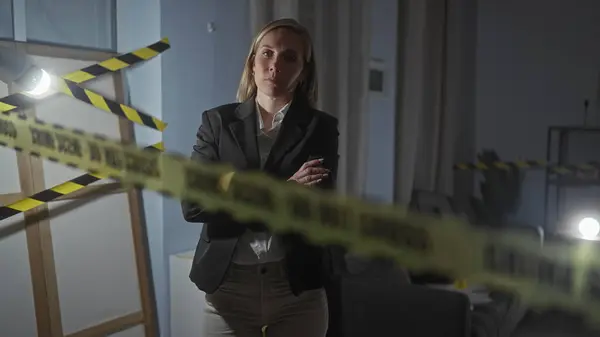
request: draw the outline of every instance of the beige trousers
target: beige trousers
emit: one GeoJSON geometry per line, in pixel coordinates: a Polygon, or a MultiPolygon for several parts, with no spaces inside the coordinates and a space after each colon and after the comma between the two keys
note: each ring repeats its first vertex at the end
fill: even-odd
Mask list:
{"type": "Polygon", "coordinates": [[[303,292],[297,297],[291,292],[282,262],[259,265],[242,265],[232,264],[222,285],[215,293],[206,295],[205,328],[203,336],[208,337],[262,337],[325,337],[328,326],[328,309],[325,291],[320,289],[303,292]]]}

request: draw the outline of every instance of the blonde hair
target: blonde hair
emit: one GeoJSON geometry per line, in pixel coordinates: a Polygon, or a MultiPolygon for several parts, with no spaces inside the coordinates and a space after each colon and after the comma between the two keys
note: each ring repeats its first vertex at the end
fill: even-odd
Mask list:
{"type": "Polygon", "coordinates": [[[294,19],[285,18],[273,21],[269,23],[260,30],[253,40],[248,54],[245,63],[237,93],[237,101],[243,102],[254,96],[257,90],[252,71],[256,51],[262,38],[271,31],[280,28],[288,29],[297,34],[302,38],[304,46],[304,52],[303,59],[304,63],[302,79],[297,85],[294,94],[307,100],[312,108],[316,105],[318,97],[318,88],[316,64],[313,55],[313,44],[308,30],[294,19]]]}

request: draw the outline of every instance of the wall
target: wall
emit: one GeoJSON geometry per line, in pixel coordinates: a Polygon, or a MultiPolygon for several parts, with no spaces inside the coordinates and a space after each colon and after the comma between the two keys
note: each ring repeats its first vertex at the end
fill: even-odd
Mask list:
{"type": "Polygon", "coordinates": [[[395,99],[397,70],[396,63],[398,29],[397,31],[398,1],[374,0],[372,4],[371,31],[371,57],[382,61],[385,69],[384,81],[386,87],[383,94],[373,93],[369,95],[368,128],[368,135],[367,174],[365,190],[366,197],[386,202],[392,202],[394,193],[394,156],[395,152],[394,137],[396,106],[396,97],[395,99]]]}
{"type": "MultiPolygon", "coordinates": [[[[196,140],[195,136],[201,121],[201,115],[204,110],[234,101],[245,55],[250,41],[249,24],[247,16],[248,4],[242,0],[230,0],[192,1],[176,0],[162,3],[162,34],[170,38],[173,48],[163,59],[163,81],[164,117],[169,126],[165,133],[165,144],[169,150],[176,151],[189,155],[196,140]],[[212,33],[207,31],[207,25],[210,21],[214,24],[215,29],[212,33]]],[[[164,213],[165,253],[170,254],[192,249],[196,244],[201,225],[187,223],[183,220],[179,202],[175,200],[164,200],[164,213]]]]}
{"type": "MultiPolygon", "coordinates": [[[[582,125],[584,99],[591,99],[590,110],[595,110],[600,102],[595,102],[600,68],[600,3],[596,0],[582,0],[571,3],[555,0],[531,0],[527,1],[508,0],[504,1],[480,1],[478,11],[478,35],[476,91],[476,135],[477,149],[494,148],[504,160],[529,158],[534,159],[545,159],[547,127],[551,125],[582,125]]],[[[543,173],[532,173],[527,175],[523,188],[522,203],[517,216],[518,220],[534,224],[541,224],[543,213],[543,173]]]]}
{"type": "MultiPolygon", "coordinates": [[[[121,53],[128,52],[161,40],[160,21],[160,0],[118,0],[117,5],[117,50],[121,53]]],[[[166,262],[164,250],[162,197],[156,193],[149,191],[143,191],[143,196],[151,263],[159,317],[162,331],[167,317],[168,293],[166,262]]],[[[162,111],[162,71],[160,55],[157,59],[151,60],[124,72],[130,96],[130,105],[159,118],[164,118],[162,111]]],[[[163,138],[157,131],[135,125],[136,141],[143,146],[155,143],[163,138]]]]}

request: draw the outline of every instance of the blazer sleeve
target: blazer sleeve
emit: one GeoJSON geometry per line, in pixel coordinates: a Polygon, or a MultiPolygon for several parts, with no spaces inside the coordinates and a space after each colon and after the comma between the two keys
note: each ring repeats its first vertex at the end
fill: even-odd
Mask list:
{"type": "MultiPolygon", "coordinates": [[[[202,122],[197,132],[197,138],[191,155],[191,159],[200,162],[208,164],[218,162],[219,160],[218,146],[215,140],[215,133],[207,111],[202,113],[202,122]]],[[[189,222],[196,223],[200,223],[231,220],[231,216],[224,212],[208,212],[200,205],[187,201],[182,201],[181,205],[184,219],[189,222]]]]}
{"type": "Polygon", "coordinates": [[[323,189],[332,190],[336,189],[338,167],[339,163],[339,137],[338,120],[332,117],[327,124],[328,126],[323,137],[325,141],[323,143],[323,154],[325,161],[323,164],[325,168],[330,169],[329,179],[325,179],[322,183],[317,185],[323,189]]]}
{"type": "MultiPolygon", "coordinates": [[[[325,159],[324,166],[330,170],[330,179],[324,180],[323,183],[317,185],[320,189],[332,190],[336,190],[338,169],[339,163],[339,138],[338,119],[331,117],[329,121],[328,126],[325,133],[323,145],[323,152],[325,159]]],[[[324,251],[324,264],[327,287],[330,287],[340,276],[345,274],[347,269],[345,258],[347,250],[344,246],[333,244],[328,244],[324,251]]],[[[327,296],[334,296],[329,290],[327,296]]],[[[336,300],[332,299],[333,303],[336,300]]]]}

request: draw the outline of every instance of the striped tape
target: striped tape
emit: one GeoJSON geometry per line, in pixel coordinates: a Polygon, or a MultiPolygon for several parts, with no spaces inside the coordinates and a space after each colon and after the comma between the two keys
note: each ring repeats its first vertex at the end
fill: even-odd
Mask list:
{"type": "MultiPolygon", "coordinates": [[[[143,125],[162,132],[166,128],[167,124],[160,120],[150,115],[146,114],[126,105],[118,103],[115,101],[104,97],[88,89],[81,88],[74,82],[58,78],[56,79],[58,89],[63,93],[78,100],[91,105],[99,109],[138,124],[143,125]]],[[[0,99],[0,112],[8,112],[17,109],[24,109],[32,107],[37,103],[37,99],[26,94],[22,93],[16,93],[0,99]]]]}
{"type": "MultiPolygon", "coordinates": [[[[158,42],[130,53],[124,54],[68,74],[63,76],[62,79],[55,78],[59,91],[67,95],[89,104],[102,110],[116,115],[129,120],[137,124],[143,125],[162,132],[166,127],[166,123],[150,115],[146,114],[126,105],[118,103],[99,94],[89,89],[85,89],[76,85],[91,80],[106,73],[118,71],[150,59],[158,55],[169,48],[168,40],[166,38],[158,42]]],[[[39,100],[24,93],[20,92],[0,98],[0,112],[4,112],[31,107],[39,100]]]]}
{"type": "Polygon", "coordinates": [[[30,107],[35,104],[35,99],[28,96],[23,93],[16,93],[0,98],[0,112],[7,112],[15,110],[21,108],[21,109],[30,107]]]}
{"type": "Polygon", "coordinates": [[[60,79],[58,85],[59,90],[63,93],[102,110],[133,122],[162,132],[166,127],[166,123],[150,115],[141,112],[131,107],[106,98],[88,89],[79,87],[75,82],[68,80],[60,79]]]}
{"type": "Polygon", "coordinates": [[[477,171],[498,170],[521,169],[521,170],[542,169],[547,169],[556,174],[572,174],[584,171],[589,171],[600,170],[600,162],[591,162],[579,164],[572,164],[560,165],[544,162],[546,161],[536,161],[530,160],[528,161],[498,162],[490,164],[481,162],[467,163],[462,163],[454,165],[455,170],[477,171]]]}
{"type": "Polygon", "coordinates": [[[168,38],[163,38],[160,41],[145,47],[129,53],[120,55],[97,64],[92,65],[71,73],[61,76],[63,78],[79,84],[111,72],[116,72],[128,67],[141,63],[155,57],[170,48],[170,44],[168,38]]]}
{"type": "MultiPolygon", "coordinates": [[[[75,178],[20,200],[4,206],[0,207],[0,221],[4,220],[13,216],[36,208],[49,202],[80,190],[88,186],[93,183],[106,178],[105,176],[94,174],[84,174],[75,178]]],[[[162,142],[160,142],[147,147],[145,149],[152,150],[164,151],[164,146],[162,142]]]]}

